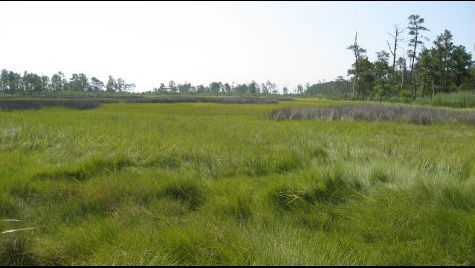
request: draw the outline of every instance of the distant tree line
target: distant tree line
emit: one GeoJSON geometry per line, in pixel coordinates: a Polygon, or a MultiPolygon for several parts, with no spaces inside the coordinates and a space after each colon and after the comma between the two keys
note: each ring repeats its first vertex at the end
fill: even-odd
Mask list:
{"type": "MultiPolygon", "coordinates": [[[[208,85],[193,85],[190,83],[176,84],[172,79],[167,86],[163,83],[160,84],[160,87],[151,90],[156,93],[169,94],[180,94],[197,93],[220,94],[232,94],[243,95],[247,94],[256,95],[273,95],[280,94],[276,84],[270,81],[265,82],[260,84],[253,80],[249,83],[234,83],[212,82],[208,85]]],[[[282,94],[286,95],[290,93],[288,87],[282,87],[282,94]]]]}
{"type": "MultiPolygon", "coordinates": [[[[448,29],[436,37],[430,48],[426,47],[424,41],[429,41],[423,33],[430,30],[423,26],[425,20],[418,15],[410,15],[408,25],[404,30],[394,25],[394,31],[390,35],[392,41],[387,41],[389,52],[382,50],[376,53],[377,59],[372,63],[365,54],[366,50],[358,43],[358,33],[356,33],[354,41],[347,49],[351,51],[354,58],[354,62],[348,72],[351,87],[345,86],[346,93],[358,98],[372,98],[381,99],[396,96],[404,97],[413,100],[417,97],[432,96],[438,93],[446,93],[455,91],[475,89],[475,71],[471,53],[467,52],[463,45],[455,45],[453,41],[453,35],[448,29]],[[406,30],[408,35],[406,56],[402,50],[401,43],[405,41],[401,36],[406,30]]],[[[341,77],[331,84],[335,92],[343,92],[341,77]]],[[[310,86],[305,93],[311,94],[316,92],[310,86]]]]}
{"type": "Polygon", "coordinates": [[[76,74],[72,74],[71,79],[66,79],[64,74],[61,72],[54,74],[50,77],[43,75],[39,75],[32,73],[25,72],[22,74],[3,69],[0,74],[0,92],[14,94],[34,94],[47,92],[76,91],[85,91],[96,92],[100,91],[119,92],[133,91],[136,85],[132,83],[127,83],[124,79],[120,78],[116,79],[110,76],[106,84],[94,76],[90,80],[84,73],[76,74]]]}
{"type": "MultiPolygon", "coordinates": [[[[132,83],[128,83],[122,78],[116,79],[110,75],[106,85],[96,77],[88,78],[84,73],[76,74],[72,74],[71,79],[66,79],[64,73],[60,72],[53,74],[50,78],[46,75],[40,75],[26,71],[22,74],[3,69],[0,74],[0,93],[19,94],[35,94],[49,92],[78,91],[95,92],[103,91],[110,92],[129,92],[134,90],[136,86],[132,83]]],[[[195,86],[190,83],[176,84],[172,79],[167,86],[162,82],[158,88],[154,88],[151,92],[163,94],[182,94],[197,93],[220,94],[230,94],[245,95],[249,94],[258,95],[271,95],[280,94],[280,91],[275,83],[269,81],[260,84],[254,81],[247,83],[231,83],[213,82],[208,85],[199,85],[195,86]]],[[[285,95],[291,93],[287,87],[283,87],[281,92],[285,95]]]]}

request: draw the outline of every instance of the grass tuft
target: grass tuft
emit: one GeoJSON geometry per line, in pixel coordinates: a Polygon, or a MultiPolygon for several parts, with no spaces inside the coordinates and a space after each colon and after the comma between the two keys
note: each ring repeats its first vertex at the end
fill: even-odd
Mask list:
{"type": "Polygon", "coordinates": [[[349,183],[345,181],[344,176],[343,170],[340,166],[336,166],[332,171],[325,170],[322,172],[322,176],[317,183],[316,187],[304,195],[304,199],[311,203],[319,202],[335,204],[340,204],[346,201],[350,197],[354,194],[354,190],[349,183]]]}
{"type": "Polygon", "coordinates": [[[219,212],[232,217],[235,221],[239,223],[243,223],[247,221],[252,218],[253,214],[252,209],[252,196],[245,196],[239,195],[235,197],[232,197],[229,203],[225,205],[224,209],[220,210],[219,212]]]}
{"type": "Polygon", "coordinates": [[[194,180],[190,179],[185,179],[183,180],[177,180],[173,181],[166,186],[164,190],[165,195],[171,198],[184,203],[188,205],[190,209],[195,210],[202,204],[206,201],[206,190],[203,185],[194,180]]]}
{"type": "Polygon", "coordinates": [[[386,169],[385,171],[382,167],[376,166],[378,167],[373,168],[370,175],[370,182],[373,184],[380,182],[381,183],[387,183],[392,181],[393,179],[392,177],[386,169]]]}
{"type": "Polygon", "coordinates": [[[39,172],[33,177],[41,179],[43,178],[54,179],[70,179],[79,180],[79,181],[88,179],[99,173],[106,172],[116,172],[132,163],[130,160],[125,157],[121,157],[106,159],[95,156],[69,167],[64,168],[64,167],[52,170],[53,171],[39,172]]]}
{"type": "Polygon", "coordinates": [[[13,266],[34,265],[33,259],[31,253],[29,252],[31,243],[30,239],[28,235],[24,233],[9,233],[7,234],[0,234],[0,264],[7,266],[13,266]]]}

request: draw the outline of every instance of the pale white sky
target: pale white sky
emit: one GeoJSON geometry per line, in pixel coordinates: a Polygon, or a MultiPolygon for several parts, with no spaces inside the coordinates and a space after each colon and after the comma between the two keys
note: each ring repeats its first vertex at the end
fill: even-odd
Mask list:
{"type": "Polygon", "coordinates": [[[463,44],[473,54],[475,40],[474,33],[474,3],[468,2],[276,2],[66,2],[0,2],[0,67],[18,72],[28,71],[51,76],[58,71],[63,71],[68,78],[74,73],[85,73],[89,78],[95,76],[106,83],[108,74],[136,83],[138,92],[148,90],[174,79],[176,83],[208,84],[213,81],[232,82],[248,82],[255,80],[260,83],[269,80],[276,82],[281,86],[294,87],[298,83],[314,82],[334,79],[339,75],[345,76],[352,61],[351,53],[345,49],[352,42],[355,29],[359,30],[361,43],[367,49],[370,59],[374,59],[375,52],[383,49],[387,50],[386,41],[394,23],[407,26],[407,17],[415,12],[426,19],[426,26],[432,30],[426,35],[432,40],[446,28],[453,32],[455,44],[463,44]]]}

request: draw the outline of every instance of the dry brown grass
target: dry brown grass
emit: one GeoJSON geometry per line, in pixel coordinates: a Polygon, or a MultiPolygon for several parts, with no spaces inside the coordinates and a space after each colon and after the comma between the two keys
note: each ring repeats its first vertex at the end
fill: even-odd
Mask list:
{"type": "Polygon", "coordinates": [[[280,120],[285,119],[317,119],[340,120],[358,120],[381,121],[391,120],[415,123],[418,124],[430,124],[442,121],[461,122],[475,125],[475,111],[459,111],[444,109],[424,107],[416,107],[393,105],[364,105],[341,105],[326,107],[312,107],[286,108],[275,110],[271,113],[271,118],[280,120]]]}

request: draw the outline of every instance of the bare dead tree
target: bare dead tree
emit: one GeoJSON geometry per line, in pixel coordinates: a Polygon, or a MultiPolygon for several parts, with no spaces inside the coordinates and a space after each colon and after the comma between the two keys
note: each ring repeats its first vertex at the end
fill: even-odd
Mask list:
{"type": "Polygon", "coordinates": [[[399,36],[408,28],[406,28],[400,29],[398,25],[394,25],[394,34],[390,33],[388,33],[393,39],[393,46],[390,45],[389,41],[387,41],[387,44],[390,52],[393,57],[393,64],[392,66],[394,71],[395,69],[397,54],[397,50],[399,42],[403,42],[405,40],[399,36]]]}
{"type": "Polygon", "coordinates": [[[365,53],[367,51],[359,46],[357,41],[358,37],[358,32],[356,31],[354,43],[351,45],[347,47],[347,49],[352,51],[355,57],[355,77],[353,85],[353,96],[355,93],[355,87],[358,79],[359,73],[359,64],[358,64],[361,54],[365,53]]]}

